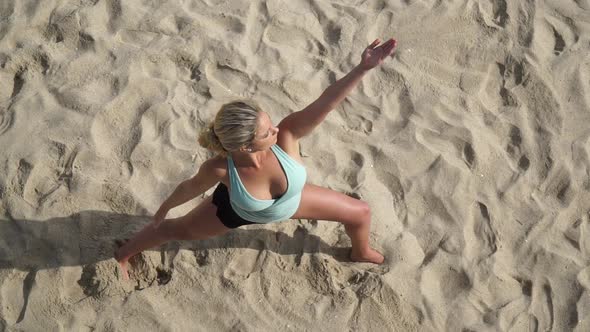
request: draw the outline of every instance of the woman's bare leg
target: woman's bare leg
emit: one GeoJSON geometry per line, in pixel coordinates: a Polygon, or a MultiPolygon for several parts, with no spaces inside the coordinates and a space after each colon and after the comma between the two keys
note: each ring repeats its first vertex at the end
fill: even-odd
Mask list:
{"type": "Polygon", "coordinates": [[[225,227],[215,215],[217,207],[211,202],[213,197],[209,197],[186,215],[179,218],[165,219],[158,228],[154,228],[153,224],[148,224],[144,228],[116,250],[114,257],[119,263],[123,272],[123,276],[127,281],[128,277],[127,267],[129,259],[135,255],[147,249],[159,246],[171,240],[195,240],[204,239],[223,234],[231,229],[225,227]]]}
{"type": "Polygon", "coordinates": [[[346,233],[350,237],[352,245],[351,255],[350,256],[351,260],[359,262],[368,262],[380,264],[384,261],[384,256],[380,253],[369,246],[369,236],[370,222],[366,222],[359,225],[344,225],[346,233]]]}
{"type": "Polygon", "coordinates": [[[139,253],[147,249],[158,246],[176,238],[175,234],[180,234],[179,228],[182,227],[177,219],[167,219],[156,229],[151,223],[145,226],[142,230],[120,246],[115,253],[115,258],[119,263],[122,269],[124,279],[127,280],[128,276],[127,265],[130,258],[139,253]]]}
{"type": "Polygon", "coordinates": [[[310,184],[305,184],[302,195],[299,207],[292,219],[310,219],[336,221],[343,224],[347,235],[351,238],[352,248],[350,258],[354,261],[381,264],[384,260],[383,255],[369,246],[369,239],[371,216],[369,205],[365,202],[335,191],[310,184]]]}

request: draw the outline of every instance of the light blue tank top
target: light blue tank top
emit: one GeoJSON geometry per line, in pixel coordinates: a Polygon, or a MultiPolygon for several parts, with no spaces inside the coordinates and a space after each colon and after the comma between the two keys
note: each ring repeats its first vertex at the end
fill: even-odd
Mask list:
{"type": "Polygon", "coordinates": [[[286,220],[293,216],[298,209],[301,197],[301,193],[305,184],[307,175],[305,167],[291,157],[275,143],[271,148],[286,175],[287,181],[287,190],[279,199],[261,200],[255,198],[249,194],[240,179],[232,158],[228,156],[228,163],[230,187],[230,203],[235,212],[242,218],[253,222],[262,223],[268,223],[286,220]]]}

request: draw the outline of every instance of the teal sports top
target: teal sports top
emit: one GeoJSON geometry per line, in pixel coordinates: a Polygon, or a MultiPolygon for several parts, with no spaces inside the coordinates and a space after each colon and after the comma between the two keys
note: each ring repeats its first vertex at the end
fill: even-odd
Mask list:
{"type": "Polygon", "coordinates": [[[291,157],[275,143],[271,148],[286,175],[287,181],[287,190],[279,199],[261,200],[257,199],[248,193],[240,179],[232,158],[228,155],[229,182],[230,180],[230,203],[235,212],[241,217],[252,222],[261,223],[268,223],[286,220],[293,216],[298,209],[301,198],[301,194],[306,181],[307,173],[305,167],[291,157]]]}

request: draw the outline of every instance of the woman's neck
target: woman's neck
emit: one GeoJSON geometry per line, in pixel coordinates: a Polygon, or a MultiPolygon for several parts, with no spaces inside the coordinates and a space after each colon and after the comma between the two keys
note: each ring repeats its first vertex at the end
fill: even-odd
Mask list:
{"type": "Polygon", "coordinates": [[[237,152],[229,153],[236,167],[251,168],[259,169],[263,166],[269,155],[271,152],[269,148],[268,150],[265,150],[248,153],[244,152],[237,152]]]}

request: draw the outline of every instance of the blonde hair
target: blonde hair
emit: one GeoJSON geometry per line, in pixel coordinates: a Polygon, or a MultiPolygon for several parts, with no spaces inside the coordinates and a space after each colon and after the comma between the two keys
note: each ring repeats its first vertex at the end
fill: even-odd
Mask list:
{"type": "Polygon", "coordinates": [[[205,130],[201,132],[198,141],[201,146],[209,150],[221,154],[224,158],[231,152],[239,150],[242,146],[251,144],[255,137],[256,131],[258,125],[257,120],[261,109],[255,104],[249,101],[236,101],[230,103],[224,104],[217,113],[213,122],[211,122],[205,130]]]}

